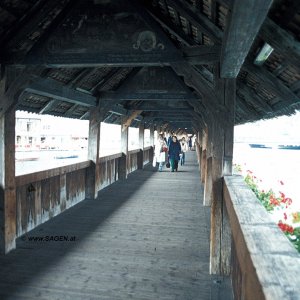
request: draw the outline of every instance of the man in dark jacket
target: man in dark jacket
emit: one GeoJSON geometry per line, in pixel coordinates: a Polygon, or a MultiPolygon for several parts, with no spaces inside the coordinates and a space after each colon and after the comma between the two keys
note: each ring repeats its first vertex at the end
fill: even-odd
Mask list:
{"type": "Polygon", "coordinates": [[[171,166],[171,171],[174,172],[174,170],[178,171],[178,162],[180,158],[181,148],[179,141],[178,141],[176,136],[172,136],[172,140],[169,145],[169,149],[168,151],[170,164],[171,166]]]}

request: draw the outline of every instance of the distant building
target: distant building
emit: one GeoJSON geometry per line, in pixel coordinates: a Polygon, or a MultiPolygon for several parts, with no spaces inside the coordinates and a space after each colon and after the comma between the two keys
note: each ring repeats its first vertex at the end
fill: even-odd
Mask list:
{"type": "Polygon", "coordinates": [[[16,151],[58,150],[75,150],[86,149],[88,144],[88,128],[85,121],[81,121],[69,119],[67,120],[63,118],[34,114],[21,111],[16,111],[16,137],[15,141],[16,147],[16,151]],[[79,127],[77,122],[81,122],[79,127]]]}

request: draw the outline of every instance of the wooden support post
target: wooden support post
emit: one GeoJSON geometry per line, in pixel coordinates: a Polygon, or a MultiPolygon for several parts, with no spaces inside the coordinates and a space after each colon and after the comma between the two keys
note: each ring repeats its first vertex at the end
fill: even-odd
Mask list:
{"type": "MultiPolygon", "coordinates": [[[[232,175],[233,146],[234,142],[234,132],[235,110],[236,84],[236,79],[226,79],[225,82],[225,97],[224,101],[228,112],[227,115],[227,125],[224,129],[224,148],[223,171],[223,175],[232,175]]],[[[223,185],[222,187],[222,215],[221,238],[221,252],[220,273],[228,276],[231,272],[231,231],[228,214],[223,196],[223,185]]]]}
{"type": "Polygon", "coordinates": [[[231,174],[232,167],[233,142],[235,95],[235,79],[222,80],[224,91],[223,98],[219,97],[228,112],[226,116],[227,120],[226,125],[224,128],[225,121],[221,127],[216,121],[213,126],[214,127],[212,138],[213,147],[212,174],[212,185],[211,222],[210,267],[210,274],[229,275],[231,271],[231,231],[228,216],[223,197],[223,176],[225,172],[231,174]]]}
{"type": "Polygon", "coordinates": [[[151,125],[150,128],[150,146],[152,146],[153,148],[154,144],[154,125],[151,125]]]}
{"type": "Polygon", "coordinates": [[[235,100],[236,94],[236,80],[234,79],[229,79],[225,80],[225,105],[227,109],[228,113],[227,114],[227,127],[225,127],[225,132],[224,157],[224,167],[223,174],[226,175],[232,175],[233,148],[234,142],[234,134],[235,112],[235,106],[236,98],[235,100]]]}
{"type": "Polygon", "coordinates": [[[210,126],[209,124],[207,130],[206,150],[205,171],[205,175],[204,173],[205,178],[204,183],[204,199],[203,205],[208,206],[210,206],[212,201],[212,162],[213,150],[212,145],[214,133],[214,128],[213,124],[215,123],[210,122],[210,126]]]}
{"type": "Polygon", "coordinates": [[[201,140],[202,148],[201,165],[201,181],[204,185],[205,181],[206,167],[207,166],[206,162],[207,158],[207,128],[206,128],[202,130],[202,142],[201,140]]]}
{"type": "Polygon", "coordinates": [[[9,109],[4,115],[0,117],[0,247],[0,251],[3,255],[16,248],[16,214],[17,216],[16,208],[16,198],[15,175],[15,109],[9,109]]]}
{"type": "Polygon", "coordinates": [[[200,174],[201,172],[201,165],[202,149],[202,129],[200,129],[197,133],[197,140],[196,138],[197,143],[198,159],[199,169],[200,174]]]}
{"type": "Polygon", "coordinates": [[[140,150],[138,154],[138,169],[143,169],[143,160],[144,144],[144,123],[141,122],[139,126],[139,146],[140,150]]]}
{"type": "Polygon", "coordinates": [[[149,160],[152,164],[154,153],[154,126],[153,123],[150,127],[150,144],[151,148],[149,156],[149,160]]]}
{"type": "Polygon", "coordinates": [[[212,167],[211,174],[212,180],[211,215],[211,224],[210,247],[210,274],[221,274],[221,239],[222,221],[223,217],[222,212],[223,197],[222,196],[223,186],[222,181],[224,146],[224,133],[223,128],[220,127],[219,124],[215,123],[213,133],[212,140],[213,146],[212,167]]]}
{"type": "Polygon", "coordinates": [[[128,174],[127,160],[128,152],[128,127],[124,128],[126,127],[124,125],[127,120],[127,118],[123,116],[121,126],[125,129],[121,131],[121,147],[122,157],[119,158],[119,165],[118,171],[119,175],[119,179],[126,179],[128,174]]]}
{"type": "Polygon", "coordinates": [[[88,151],[88,158],[91,162],[91,166],[88,168],[86,178],[86,198],[94,199],[98,197],[97,196],[100,184],[99,160],[100,138],[100,114],[98,109],[91,109],[90,114],[89,128],[88,151]]]}

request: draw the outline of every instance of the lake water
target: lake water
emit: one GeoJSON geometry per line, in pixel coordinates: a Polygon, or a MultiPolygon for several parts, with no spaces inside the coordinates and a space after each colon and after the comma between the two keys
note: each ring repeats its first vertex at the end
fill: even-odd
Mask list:
{"type": "Polygon", "coordinates": [[[256,177],[262,180],[262,185],[267,189],[272,188],[275,192],[282,191],[285,195],[293,200],[293,205],[296,209],[300,209],[300,150],[287,150],[277,149],[275,145],[272,149],[261,148],[251,148],[247,143],[234,143],[234,157],[233,159],[234,163],[241,165],[243,171],[250,170],[253,172],[256,177]],[[283,185],[279,184],[281,180],[284,184],[283,185]]]}

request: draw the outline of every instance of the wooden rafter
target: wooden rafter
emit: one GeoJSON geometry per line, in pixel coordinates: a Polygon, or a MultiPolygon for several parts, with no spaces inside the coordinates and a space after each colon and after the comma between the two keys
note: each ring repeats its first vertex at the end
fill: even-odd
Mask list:
{"type": "Polygon", "coordinates": [[[192,5],[191,5],[187,2],[183,0],[176,1],[172,0],[168,0],[167,2],[173,7],[185,18],[195,26],[198,28],[212,40],[216,43],[220,43],[218,42],[222,40],[222,35],[223,37],[222,31],[212,22],[204,15],[199,11],[195,12],[195,10],[192,5]]]}
{"type": "Polygon", "coordinates": [[[53,99],[49,101],[39,112],[39,114],[44,114],[51,110],[52,108],[56,106],[59,102],[58,100],[53,100],[53,99]]]}
{"type": "Polygon", "coordinates": [[[186,61],[187,61],[191,64],[195,65],[200,64],[208,64],[216,62],[219,62],[220,58],[220,53],[221,47],[218,45],[210,46],[202,45],[200,46],[182,47],[181,50],[186,61]]]}
{"type": "Polygon", "coordinates": [[[33,6],[32,11],[32,16],[24,26],[19,27],[19,30],[11,37],[9,41],[6,45],[5,53],[4,57],[9,53],[15,53],[13,52],[9,52],[13,49],[22,41],[25,46],[22,50],[22,54],[18,53],[18,60],[22,55],[21,59],[36,45],[37,41],[43,36],[43,39],[50,33],[61,20],[61,19],[72,5],[74,5],[74,2],[68,0],[60,1],[54,0],[56,1],[39,1],[33,6]],[[35,12],[38,7],[40,9],[38,13],[35,12]],[[32,37],[36,34],[36,38],[32,37]],[[41,7],[39,5],[42,5],[42,10],[41,7]],[[47,19],[47,22],[44,21],[47,19]],[[43,24],[44,26],[39,25],[43,24]],[[23,39],[26,38],[26,41],[23,39]]]}
{"type": "Polygon", "coordinates": [[[260,37],[282,55],[284,56],[284,59],[288,61],[296,67],[300,69],[300,42],[289,33],[276,24],[276,23],[269,18],[267,18],[264,23],[259,33],[260,37]]]}
{"type": "Polygon", "coordinates": [[[28,92],[56,99],[62,101],[64,101],[85,106],[97,106],[97,99],[90,95],[85,94],[76,90],[72,89],[58,83],[57,81],[48,79],[42,79],[38,81],[35,81],[28,85],[25,89],[28,92]]]}
{"type": "Polygon", "coordinates": [[[109,91],[107,92],[101,92],[100,94],[100,98],[107,100],[112,100],[127,101],[131,100],[150,101],[158,101],[156,100],[165,101],[169,101],[174,100],[172,101],[187,100],[192,100],[196,98],[190,95],[181,95],[177,93],[175,93],[169,92],[164,94],[160,93],[151,92],[129,93],[113,92],[109,91]]]}
{"type": "Polygon", "coordinates": [[[280,98],[290,105],[292,104],[299,103],[300,99],[297,95],[296,95],[286,86],[275,76],[270,72],[268,71],[263,67],[257,67],[250,63],[245,63],[243,68],[245,70],[253,75],[258,78],[261,83],[268,89],[269,89],[274,93],[280,98]]]}
{"type": "Polygon", "coordinates": [[[265,101],[258,96],[253,89],[252,89],[248,86],[244,84],[241,83],[237,86],[239,87],[239,91],[244,97],[247,101],[247,102],[252,103],[255,107],[259,107],[260,109],[264,111],[265,114],[273,113],[274,112],[272,107],[265,101]]]}
{"type": "Polygon", "coordinates": [[[179,27],[169,20],[170,19],[165,18],[165,16],[159,12],[153,12],[153,10],[151,10],[150,14],[154,19],[156,21],[164,28],[165,28],[180,41],[187,46],[196,44],[192,37],[187,36],[180,26],[179,27]]]}
{"type": "Polygon", "coordinates": [[[191,107],[185,102],[176,102],[175,101],[173,105],[169,105],[172,104],[168,102],[166,103],[159,101],[155,102],[143,102],[139,104],[133,105],[129,105],[126,107],[130,110],[135,110],[137,109],[145,111],[171,111],[169,112],[175,111],[179,112],[179,113],[183,111],[187,111],[191,110],[191,107]]]}
{"type": "Polygon", "coordinates": [[[206,82],[205,78],[193,68],[193,67],[186,63],[174,64],[172,66],[174,70],[179,76],[183,76],[184,80],[187,85],[192,87],[202,96],[201,100],[208,109],[212,112],[216,112],[218,113],[224,111],[224,107],[221,106],[217,101],[217,96],[215,92],[206,82]]]}
{"type": "Polygon", "coordinates": [[[131,123],[142,111],[143,110],[138,110],[131,112],[131,115],[126,118],[122,124],[122,130],[123,132],[129,127],[131,123]]]}
{"type": "Polygon", "coordinates": [[[226,28],[225,34],[222,46],[221,63],[221,77],[226,78],[236,78],[243,64],[253,42],[261,26],[267,15],[269,9],[272,3],[272,0],[235,0],[229,22],[226,28]]]}

